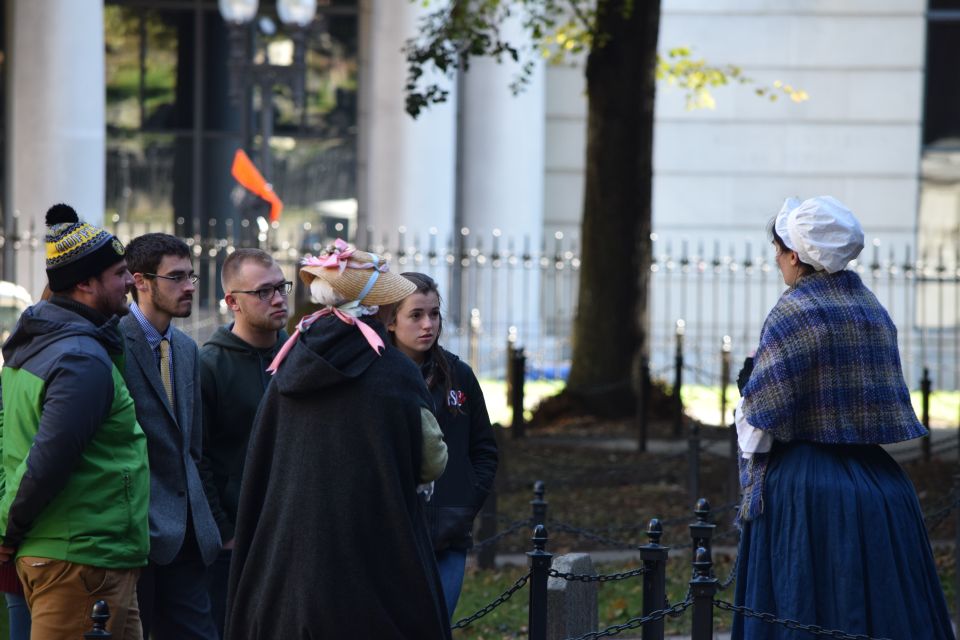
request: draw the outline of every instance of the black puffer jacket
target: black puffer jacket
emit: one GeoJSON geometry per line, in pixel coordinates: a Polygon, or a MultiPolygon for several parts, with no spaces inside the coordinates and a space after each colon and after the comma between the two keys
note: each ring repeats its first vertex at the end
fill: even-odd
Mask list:
{"type": "MultiPolygon", "coordinates": [[[[449,394],[442,385],[435,385],[431,390],[436,416],[448,448],[448,463],[443,475],[436,481],[433,497],[427,504],[426,512],[432,541],[437,552],[446,549],[469,549],[472,545],[473,521],[493,486],[498,460],[497,446],[480,386],[472,370],[454,354],[441,350],[447,359],[452,379],[449,394]]],[[[421,368],[425,378],[429,378],[435,363],[429,358],[421,368]]]]}

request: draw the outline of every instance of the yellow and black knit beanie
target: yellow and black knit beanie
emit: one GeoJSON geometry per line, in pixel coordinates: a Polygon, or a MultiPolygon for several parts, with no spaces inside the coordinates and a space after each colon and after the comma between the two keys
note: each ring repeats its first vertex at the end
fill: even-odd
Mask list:
{"type": "Polygon", "coordinates": [[[48,230],[46,237],[46,271],[51,291],[58,292],[68,290],[79,282],[100,274],[107,268],[124,259],[125,250],[122,243],[114,236],[105,230],[81,221],[73,208],[65,204],[56,204],[46,212],[46,223],[48,230]]]}

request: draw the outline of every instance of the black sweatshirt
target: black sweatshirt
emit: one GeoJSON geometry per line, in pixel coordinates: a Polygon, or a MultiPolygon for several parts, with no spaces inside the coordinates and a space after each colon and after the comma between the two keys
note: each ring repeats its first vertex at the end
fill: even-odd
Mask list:
{"type": "MultiPolygon", "coordinates": [[[[441,385],[436,385],[430,390],[435,406],[435,413],[448,448],[448,460],[446,470],[436,482],[433,496],[427,504],[428,525],[435,550],[440,551],[448,548],[467,549],[471,547],[473,521],[492,488],[498,464],[497,446],[480,386],[472,370],[454,354],[442,349],[452,376],[450,392],[441,385]]],[[[429,359],[421,369],[426,378],[434,365],[429,359]]]]}
{"type": "Polygon", "coordinates": [[[274,346],[266,349],[256,349],[231,332],[232,324],[218,329],[200,350],[201,388],[203,407],[203,458],[200,468],[208,500],[223,541],[227,542],[233,538],[243,467],[252,426],[262,397],[272,377],[265,370],[288,337],[282,330],[274,346]]]}

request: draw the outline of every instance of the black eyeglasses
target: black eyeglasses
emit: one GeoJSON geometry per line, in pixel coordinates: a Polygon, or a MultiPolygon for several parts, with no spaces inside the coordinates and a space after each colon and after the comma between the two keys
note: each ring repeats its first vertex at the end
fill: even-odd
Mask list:
{"type": "Polygon", "coordinates": [[[271,300],[276,292],[285,297],[291,293],[293,286],[292,281],[286,281],[276,285],[263,287],[255,290],[237,290],[229,292],[232,294],[241,293],[257,295],[260,300],[265,301],[271,300]]]}
{"type": "Polygon", "coordinates": [[[194,273],[185,274],[183,273],[177,273],[170,275],[165,275],[150,273],[142,273],[144,277],[159,278],[171,281],[178,285],[182,284],[188,280],[191,284],[196,285],[201,277],[194,273]]]}

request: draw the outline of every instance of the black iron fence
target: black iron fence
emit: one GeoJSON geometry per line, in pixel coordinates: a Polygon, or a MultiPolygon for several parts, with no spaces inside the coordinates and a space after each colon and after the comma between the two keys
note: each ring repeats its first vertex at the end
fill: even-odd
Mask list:
{"type": "MultiPolygon", "coordinates": [[[[719,354],[720,366],[714,383],[718,393],[714,400],[717,419],[704,423],[700,417],[691,416],[682,399],[685,385],[699,377],[709,377],[703,370],[689,363],[690,348],[683,333],[678,332],[675,337],[672,367],[661,369],[655,376],[670,381],[672,435],[674,439],[686,438],[687,447],[686,454],[688,472],[687,487],[691,500],[700,495],[700,470],[701,454],[708,449],[735,460],[739,454],[736,431],[733,425],[733,398],[727,391],[735,381],[735,367],[728,341],[724,342],[719,354]],[[704,426],[705,424],[727,427],[726,432],[704,426]]],[[[920,407],[918,413],[921,422],[928,430],[927,435],[908,442],[889,446],[896,460],[903,462],[917,457],[929,462],[933,456],[960,456],[960,425],[955,432],[951,429],[932,429],[932,405],[935,382],[928,367],[923,367],[913,387],[919,390],[920,407]]],[[[731,465],[728,480],[728,497],[735,498],[739,489],[735,464],[731,465]]],[[[646,451],[647,435],[642,429],[638,435],[639,450],[646,451]]],[[[516,405],[512,405],[516,416],[516,405]]]]}
{"type": "MultiPolygon", "coordinates": [[[[715,523],[718,515],[731,513],[736,506],[733,502],[713,512],[708,500],[700,498],[693,509],[693,521],[688,524],[690,542],[672,547],[661,545],[665,526],[678,524],[686,519],[662,520],[655,518],[649,520],[642,532],[647,542],[619,540],[565,523],[549,520],[544,482],[534,483],[534,496],[529,517],[513,521],[502,531],[473,545],[475,553],[491,548],[508,535],[532,529],[532,549],[526,553],[530,569],[500,595],[474,613],[453,623],[452,630],[465,628],[506,603],[528,586],[528,637],[532,640],[546,640],[548,615],[547,580],[551,577],[570,582],[609,582],[634,579],[642,580],[642,614],[620,623],[565,640],[589,640],[615,636],[627,630],[642,629],[643,640],[664,640],[664,621],[668,616],[676,618],[691,610],[691,640],[712,640],[714,631],[714,610],[719,609],[781,627],[844,640],[883,640],[777,616],[771,612],[763,612],[722,600],[719,596],[736,582],[739,557],[735,558],[729,574],[721,579],[714,571],[712,552],[715,544],[723,538],[738,538],[738,530],[732,526],[719,534],[715,523]],[[553,554],[546,550],[549,542],[548,527],[581,537],[596,545],[635,549],[639,552],[640,566],[611,574],[580,574],[555,570],[551,567],[553,554]],[[674,604],[668,601],[666,586],[666,569],[670,550],[691,549],[691,577],[686,595],[674,604]]],[[[930,533],[953,513],[957,521],[954,555],[955,566],[960,566],[960,475],[957,475],[952,493],[923,517],[930,533]]],[[[85,639],[113,637],[106,629],[110,614],[106,602],[98,600],[92,611],[93,626],[90,632],[84,634],[85,639]]],[[[955,572],[955,592],[960,616],[960,572],[955,572]]],[[[622,528],[621,532],[639,534],[641,526],[622,528]]]]}
{"type": "MultiPolygon", "coordinates": [[[[227,321],[216,268],[233,248],[257,243],[270,250],[293,281],[301,257],[318,251],[335,235],[344,231],[358,244],[387,256],[397,270],[423,271],[438,280],[444,293],[447,347],[469,360],[481,377],[505,377],[509,344],[523,345],[531,378],[565,379],[571,356],[570,334],[578,297],[580,254],[577,240],[558,232],[537,243],[496,230],[486,233],[462,228],[456,237],[441,237],[435,229],[382,232],[337,224],[312,216],[315,220],[276,224],[209,220],[209,231],[189,238],[202,278],[193,316],[180,327],[204,341],[218,324],[227,321]]],[[[650,372],[654,378],[667,378],[672,370],[677,335],[682,333],[689,382],[714,386],[720,384],[724,352],[737,364],[756,346],[764,317],[785,289],[768,243],[705,247],[678,240],[655,238],[648,311],[650,372]]],[[[926,368],[937,390],[960,390],[960,260],[957,256],[917,254],[910,245],[894,248],[873,243],[852,266],[885,306],[898,328],[901,357],[908,382],[914,389],[926,368]]],[[[148,231],[163,231],[184,235],[186,222],[154,219],[134,223],[115,214],[105,224],[124,241],[148,231]]],[[[0,242],[32,255],[39,266],[43,259],[42,228],[15,228],[12,238],[0,242]]]]}
{"type": "MultiPolygon", "coordinates": [[[[683,336],[687,363],[693,374],[690,380],[699,384],[719,385],[723,351],[728,352],[736,366],[756,347],[764,318],[786,287],[776,266],[772,244],[746,243],[722,247],[657,238],[654,243],[649,312],[651,337],[650,366],[655,378],[672,369],[677,334],[683,336]]],[[[851,265],[888,311],[898,329],[898,339],[905,376],[913,389],[927,368],[940,389],[960,390],[960,257],[941,252],[920,254],[910,245],[882,247],[876,240],[851,265]]]]}
{"type": "MultiPolygon", "coordinates": [[[[736,503],[727,504],[714,512],[706,498],[697,500],[689,526],[689,542],[672,548],[661,545],[665,526],[679,524],[684,518],[667,521],[651,518],[642,532],[647,542],[609,538],[605,532],[591,531],[549,519],[544,483],[537,481],[529,518],[510,521],[505,529],[475,544],[474,549],[481,556],[507,536],[532,529],[532,549],[528,552],[529,570],[499,596],[475,613],[455,622],[452,629],[463,629],[505,603],[524,588],[529,586],[528,627],[530,640],[545,640],[549,612],[547,604],[547,578],[552,577],[567,581],[606,582],[634,579],[642,580],[642,615],[568,640],[590,640],[617,635],[627,630],[642,629],[643,640],[662,640],[664,636],[664,618],[676,618],[691,610],[691,640],[709,640],[713,638],[714,610],[719,609],[788,629],[804,631],[812,635],[851,640],[879,640],[863,634],[849,633],[841,629],[830,629],[737,605],[719,597],[736,582],[739,556],[735,558],[729,574],[721,578],[715,574],[712,556],[714,545],[722,539],[738,539],[739,532],[734,526],[717,533],[716,516],[734,511],[736,503]],[[549,540],[548,529],[572,534],[603,547],[638,550],[641,566],[612,574],[579,574],[557,571],[551,567],[552,554],[547,550],[549,540]],[[680,601],[669,603],[666,591],[666,570],[670,550],[685,549],[691,550],[691,577],[686,595],[680,601]]],[[[960,566],[960,475],[957,475],[952,493],[923,516],[928,532],[932,532],[952,514],[956,517],[957,531],[954,549],[954,566],[960,566]]],[[[958,598],[956,615],[960,615],[960,573],[956,573],[954,587],[958,598]]],[[[621,528],[620,533],[641,533],[641,526],[621,528]]]]}

